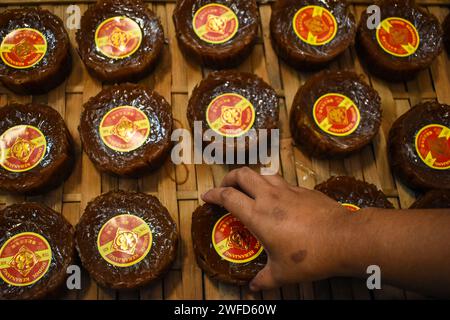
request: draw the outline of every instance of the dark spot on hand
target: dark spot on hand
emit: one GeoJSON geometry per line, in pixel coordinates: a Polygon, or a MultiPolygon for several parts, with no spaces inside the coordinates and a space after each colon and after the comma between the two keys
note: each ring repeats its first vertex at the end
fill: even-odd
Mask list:
{"type": "Polygon", "coordinates": [[[305,259],[307,254],[306,250],[299,250],[291,255],[291,260],[295,263],[300,263],[305,259]]]}
{"type": "Polygon", "coordinates": [[[286,212],[285,210],[278,207],[275,207],[272,212],[273,217],[278,220],[281,221],[285,219],[286,217],[286,212]]]}

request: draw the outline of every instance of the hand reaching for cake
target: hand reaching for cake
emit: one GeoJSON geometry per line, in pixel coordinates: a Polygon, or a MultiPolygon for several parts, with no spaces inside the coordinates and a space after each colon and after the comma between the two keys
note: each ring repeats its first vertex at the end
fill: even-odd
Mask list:
{"type": "Polygon", "coordinates": [[[350,217],[346,209],[320,192],[290,186],[279,176],[261,176],[248,168],[243,168],[238,170],[231,171],[224,179],[221,187],[206,193],[202,198],[207,202],[211,202],[223,206],[240,219],[262,243],[269,257],[267,266],[259,273],[251,283],[251,288],[256,290],[273,288],[290,282],[316,280],[338,275],[334,272],[340,268],[338,249],[331,244],[337,243],[337,227],[344,224],[350,217]]]}
{"type": "Polygon", "coordinates": [[[288,283],[318,280],[336,276],[357,277],[365,277],[367,266],[376,265],[381,268],[382,283],[389,283],[428,294],[442,296],[450,296],[450,278],[450,256],[441,254],[450,251],[450,211],[445,209],[427,210],[401,210],[364,208],[355,213],[351,213],[337,202],[319,192],[297,187],[290,186],[279,176],[261,176],[248,168],[241,168],[226,175],[220,187],[211,190],[202,196],[204,201],[222,206],[242,221],[247,227],[262,243],[268,255],[268,263],[249,284],[252,290],[272,289],[288,283]]]}

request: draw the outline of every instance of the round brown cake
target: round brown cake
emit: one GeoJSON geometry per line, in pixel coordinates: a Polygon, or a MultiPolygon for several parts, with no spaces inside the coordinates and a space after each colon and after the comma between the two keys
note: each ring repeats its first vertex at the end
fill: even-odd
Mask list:
{"type": "Polygon", "coordinates": [[[349,10],[349,6],[345,0],[278,0],[273,4],[270,28],[273,46],[280,57],[286,62],[296,68],[303,70],[310,70],[324,67],[353,44],[356,33],[356,25],[354,17],[349,10]]]}
{"type": "MultiPolygon", "coordinates": [[[[187,109],[187,117],[192,129],[194,129],[194,122],[200,122],[204,131],[211,129],[214,133],[223,138],[225,144],[227,138],[234,138],[234,151],[243,149],[236,143],[237,138],[244,136],[250,136],[245,141],[245,151],[248,151],[250,143],[257,143],[260,129],[267,129],[269,138],[271,134],[271,129],[277,129],[279,121],[279,100],[273,88],[256,75],[244,72],[230,71],[217,71],[211,73],[194,88],[187,109]],[[256,136],[250,135],[252,129],[256,130],[256,136]]],[[[209,143],[205,141],[204,145],[209,143]]]]}
{"type": "Polygon", "coordinates": [[[417,72],[430,66],[433,61],[440,53],[442,49],[442,29],[436,18],[425,10],[417,6],[413,0],[382,0],[376,2],[380,9],[381,19],[380,26],[371,26],[373,19],[372,15],[363,10],[359,26],[357,43],[361,59],[366,60],[366,65],[373,74],[388,81],[401,81],[410,79],[415,76],[417,72]]]}
{"type": "Polygon", "coordinates": [[[147,6],[142,0],[100,0],[95,4],[90,6],[81,19],[81,25],[76,35],[79,53],[90,74],[104,82],[110,83],[130,81],[136,81],[146,76],[156,65],[164,44],[164,33],[159,19],[147,6]]]}
{"type": "Polygon", "coordinates": [[[171,149],[172,115],[171,107],[164,98],[157,93],[140,85],[131,84],[113,85],[102,91],[86,103],[82,112],[79,130],[83,148],[91,160],[100,171],[122,176],[130,176],[135,177],[155,169],[162,165],[171,149]]]}
{"type": "Polygon", "coordinates": [[[0,211],[0,300],[35,299],[40,299],[53,293],[64,284],[67,277],[67,268],[73,264],[75,255],[73,228],[62,215],[43,205],[35,203],[14,204],[0,211]]]}
{"type": "Polygon", "coordinates": [[[179,0],[177,3],[173,16],[175,27],[180,48],[189,55],[204,65],[213,69],[230,68],[239,64],[249,55],[257,38],[259,25],[259,19],[258,8],[255,0],[179,0]]]}
{"type": "Polygon", "coordinates": [[[421,103],[412,108],[398,119],[394,123],[389,133],[388,146],[388,154],[392,172],[396,174],[405,184],[414,189],[424,190],[435,189],[450,189],[450,106],[433,101],[421,103]]]}
{"type": "Polygon", "coordinates": [[[434,189],[436,190],[431,190],[421,196],[411,205],[410,209],[440,209],[445,208],[450,209],[450,189],[434,189]]]}
{"type": "Polygon", "coordinates": [[[117,289],[130,289],[143,286],[163,276],[173,263],[177,254],[178,234],[176,224],[167,210],[155,196],[134,192],[117,191],[104,194],[89,202],[76,228],[76,246],[83,266],[94,280],[102,286],[117,289]]]}
{"type": "Polygon", "coordinates": [[[267,256],[261,244],[238,219],[231,215],[224,209],[215,205],[205,204],[196,209],[192,216],[192,238],[195,253],[199,267],[205,271],[210,278],[223,282],[238,285],[246,285],[266,264],[267,260],[267,256]]]}
{"type": "Polygon", "coordinates": [[[68,35],[60,18],[46,10],[33,8],[8,9],[0,13],[0,82],[14,93],[28,95],[46,93],[60,84],[69,75],[71,68],[70,44],[68,35]]]}
{"type": "Polygon", "coordinates": [[[60,185],[71,173],[74,163],[74,151],[72,139],[62,117],[57,111],[47,105],[39,104],[20,104],[12,103],[0,109],[0,158],[0,189],[9,192],[29,195],[42,194],[60,185]]]}
{"type": "Polygon", "coordinates": [[[320,158],[335,157],[335,158],[347,156],[359,150],[370,143],[378,131],[381,124],[381,102],[378,93],[373,89],[357,74],[347,71],[338,72],[324,71],[313,76],[298,90],[293,102],[290,118],[290,126],[292,135],[295,142],[303,151],[312,156],[320,158]]]}
{"type": "Polygon", "coordinates": [[[337,177],[333,177],[326,181],[316,186],[315,189],[323,193],[329,197],[337,201],[349,210],[352,211],[357,211],[366,207],[387,208],[393,208],[392,203],[387,198],[385,194],[374,185],[348,176],[339,176],[337,177]]]}

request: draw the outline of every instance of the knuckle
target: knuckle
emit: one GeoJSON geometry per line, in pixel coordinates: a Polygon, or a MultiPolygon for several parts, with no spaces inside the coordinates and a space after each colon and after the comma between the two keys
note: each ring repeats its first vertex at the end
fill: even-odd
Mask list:
{"type": "Polygon", "coordinates": [[[239,170],[244,173],[248,173],[253,172],[249,167],[245,166],[243,168],[242,166],[239,170]]]}
{"type": "Polygon", "coordinates": [[[230,201],[230,200],[233,196],[234,192],[233,188],[230,188],[228,187],[223,189],[220,195],[223,202],[225,202],[230,201]]]}
{"type": "Polygon", "coordinates": [[[268,191],[268,196],[273,200],[279,200],[281,196],[280,192],[276,189],[278,188],[270,188],[268,191]]]}
{"type": "Polygon", "coordinates": [[[254,172],[248,167],[243,167],[237,170],[238,177],[243,178],[245,178],[252,174],[254,172]]]}

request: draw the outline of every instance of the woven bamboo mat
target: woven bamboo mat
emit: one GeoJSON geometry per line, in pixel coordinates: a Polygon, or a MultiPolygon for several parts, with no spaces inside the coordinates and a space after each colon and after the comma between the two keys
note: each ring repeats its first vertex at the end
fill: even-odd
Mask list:
{"type": "MultiPolygon", "coordinates": [[[[102,84],[88,76],[77,54],[73,49],[74,65],[70,78],[61,86],[43,96],[16,96],[0,86],[0,106],[12,101],[25,103],[30,101],[46,103],[58,110],[65,119],[71,133],[76,140],[77,160],[76,169],[63,186],[43,196],[29,198],[0,194],[0,208],[6,205],[23,201],[38,201],[46,204],[63,214],[72,224],[76,224],[88,201],[105,191],[120,189],[137,190],[156,195],[168,209],[178,225],[182,239],[177,260],[164,279],[138,291],[120,292],[100,288],[83,273],[83,289],[79,291],[63,292],[62,297],[66,299],[406,299],[421,298],[416,294],[387,286],[380,290],[369,292],[363,281],[351,279],[334,279],[288,286],[281,289],[254,294],[247,289],[221,284],[211,280],[197,267],[191,243],[190,228],[191,214],[201,201],[198,196],[218,183],[230,169],[226,166],[191,165],[175,167],[170,161],[161,169],[150,176],[139,179],[120,179],[98,173],[86,155],[82,153],[77,128],[83,103],[102,89],[102,84]]],[[[262,2],[260,6],[261,24],[259,40],[251,56],[240,66],[239,70],[254,72],[270,83],[280,95],[281,105],[281,170],[284,177],[291,184],[312,188],[332,175],[350,175],[375,184],[385,192],[396,207],[408,208],[416,196],[393,177],[389,169],[386,152],[386,136],[394,120],[421,100],[438,99],[444,103],[450,103],[450,64],[448,56],[444,51],[429,69],[421,72],[417,78],[407,83],[390,84],[371,77],[364,71],[352,47],[336,62],[331,65],[331,69],[352,68],[363,75],[379,93],[382,99],[384,118],[382,128],[373,143],[358,154],[344,160],[334,161],[310,159],[292,145],[288,125],[288,113],[298,87],[311,75],[293,70],[278,59],[270,43],[269,25],[271,10],[270,4],[262,2]]],[[[173,1],[155,1],[148,4],[161,19],[167,40],[161,62],[155,72],[141,82],[161,93],[172,105],[174,116],[187,129],[186,110],[189,95],[195,85],[209,72],[184,57],[177,44],[172,18],[175,5],[173,1]]],[[[86,10],[89,1],[64,1],[2,0],[0,5],[34,3],[52,11],[65,21],[68,17],[67,5],[78,2],[82,13],[86,10]]],[[[449,11],[442,5],[446,1],[432,0],[427,2],[427,7],[441,22],[449,11]]],[[[356,1],[352,8],[358,18],[364,8],[363,1],[356,1]]],[[[75,30],[68,30],[75,49],[75,30]]]]}

